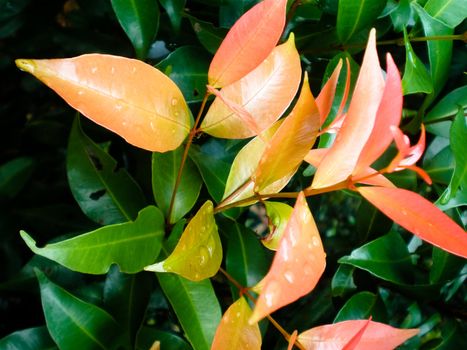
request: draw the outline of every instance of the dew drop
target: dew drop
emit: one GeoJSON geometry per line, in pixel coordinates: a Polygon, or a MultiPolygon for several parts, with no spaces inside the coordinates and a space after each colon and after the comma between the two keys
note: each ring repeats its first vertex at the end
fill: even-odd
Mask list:
{"type": "Polygon", "coordinates": [[[241,314],[240,312],[237,312],[236,315],[237,318],[240,318],[241,314]]]}
{"type": "Polygon", "coordinates": [[[318,247],[320,244],[320,240],[315,236],[312,237],[312,242],[313,246],[318,247]]]}
{"type": "Polygon", "coordinates": [[[78,96],[79,94],[80,96],[84,94],[84,91],[83,90],[79,90],[78,92],[78,96]]]}
{"type": "Polygon", "coordinates": [[[291,229],[290,229],[288,237],[292,247],[295,247],[298,243],[297,234],[295,230],[291,229]]]}
{"type": "Polygon", "coordinates": [[[111,74],[114,74],[115,72],[115,67],[111,67],[111,74]]]}
{"type": "Polygon", "coordinates": [[[281,248],[282,258],[283,258],[285,262],[289,261],[290,257],[289,252],[290,249],[288,244],[287,241],[283,241],[282,246],[281,244],[281,248]]]}
{"type": "Polygon", "coordinates": [[[286,271],[284,274],[284,276],[287,281],[288,282],[292,284],[295,280],[295,277],[293,272],[291,271],[286,271]]]}
{"type": "Polygon", "coordinates": [[[171,101],[172,106],[176,106],[178,104],[178,100],[175,98],[174,97],[171,101]]]}
{"type": "Polygon", "coordinates": [[[96,67],[92,67],[91,69],[91,73],[93,73],[93,74],[97,72],[98,68],[96,67]]]}
{"type": "Polygon", "coordinates": [[[403,210],[402,209],[402,213],[405,217],[406,216],[408,215],[407,211],[403,210]]]}
{"type": "Polygon", "coordinates": [[[211,256],[211,252],[209,250],[206,246],[203,245],[199,247],[199,251],[198,255],[199,259],[199,265],[201,266],[205,266],[208,262],[211,256]]]}
{"type": "Polygon", "coordinates": [[[309,276],[313,273],[313,269],[311,265],[309,263],[305,263],[303,269],[303,271],[304,275],[309,276]]]}
{"type": "Polygon", "coordinates": [[[280,295],[280,285],[277,281],[271,280],[273,281],[270,281],[264,294],[265,300],[267,307],[272,307],[276,302],[280,295]]]}
{"type": "Polygon", "coordinates": [[[153,121],[150,121],[150,126],[153,131],[157,130],[156,129],[153,121]]]}
{"type": "Polygon", "coordinates": [[[303,223],[308,223],[310,220],[310,216],[307,211],[303,211],[301,215],[303,223]]]}
{"type": "Polygon", "coordinates": [[[115,108],[117,111],[121,111],[123,107],[122,105],[118,104],[117,105],[116,103],[115,108]]]}
{"type": "Polygon", "coordinates": [[[172,130],[171,128],[171,133],[174,134],[176,133],[176,129],[174,127],[172,130]]]}
{"type": "Polygon", "coordinates": [[[132,67],[132,73],[135,73],[136,71],[136,67],[132,67]]]}

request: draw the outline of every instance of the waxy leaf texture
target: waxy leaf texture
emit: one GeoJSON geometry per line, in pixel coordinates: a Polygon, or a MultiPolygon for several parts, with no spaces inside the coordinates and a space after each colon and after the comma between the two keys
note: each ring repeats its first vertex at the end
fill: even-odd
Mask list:
{"type": "Polygon", "coordinates": [[[262,63],[252,71],[241,79],[223,88],[221,92],[224,102],[218,96],[211,105],[201,125],[201,130],[213,136],[223,138],[246,138],[254,136],[270,127],[285,111],[292,101],[298,89],[301,78],[300,58],[294,43],[294,38],[292,34],[287,42],[276,47],[262,63]],[[242,116],[237,115],[224,101],[231,101],[233,105],[243,108],[253,119],[257,127],[256,131],[251,129],[242,116]]]}
{"type": "Polygon", "coordinates": [[[319,233],[302,191],[298,197],[290,218],[269,271],[260,284],[261,292],[249,322],[256,322],[278,309],[293,302],[312,291],[325,269],[325,254],[319,233]]]}
{"type": "Polygon", "coordinates": [[[123,137],[130,144],[150,151],[165,152],[177,148],[183,141],[189,132],[190,124],[190,112],[180,90],[170,79],[157,69],[138,60],[115,56],[99,54],[88,54],[68,59],[34,60],[17,59],[16,63],[19,68],[32,74],[60,95],[68,104],[93,121],[123,137]]]}
{"type": "Polygon", "coordinates": [[[211,63],[208,74],[208,80],[210,85],[217,88],[223,87],[238,80],[250,72],[263,62],[268,56],[276,45],[282,33],[285,24],[287,0],[266,0],[257,4],[244,14],[234,25],[230,30],[217,51],[211,63]]]}
{"type": "Polygon", "coordinates": [[[216,274],[219,269],[222,259],[222,246],[220,240],[216,223],[214,219],[212,202],[207,201],[199,210],[186,227],[177,245],[169,257],[161,262],[145,267],[145,270],[157,272],[172,272],[192,281],[199,281],[211,277],[216,274]]]}

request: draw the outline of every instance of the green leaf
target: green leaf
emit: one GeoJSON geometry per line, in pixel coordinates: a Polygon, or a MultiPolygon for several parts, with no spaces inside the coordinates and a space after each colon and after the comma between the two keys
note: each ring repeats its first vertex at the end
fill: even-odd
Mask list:
{"type": "Polygon", "coordinates": [[[347,42],[352,36],[361,30],[370,26],[371,26],[386,5],[386,1],[378,0],[363,0],[359,1],[349,0],[339,0],[336,26],[339,39],[343,43],[347,42]]]}
{"type": "Polygon", "coordinates": [[[47,324],[48,331],[60,349],[114,349],[119,335],[119,328],[115,321],[108,313],[92,304],[87,303],[77,298],[62,288],[50,281],[41,270],[36,270],[36,274],[40,284],[42,306],[47,324]]]}
{"type": "Polygon", "coordinates": [[[145,267],[145,270],[157,272],[172,272],[194,281],[199,281],[214,276],[219,269],[222,259],[222,247],[213,213],[213,205],[211,201],[207,201],[198,211],[186,228],[172,253],[164,260],[155,264],[145,267]]]}
{"type": "Polygon", "coordinates": [[[145,326],[147,327],[142,327],[138,333],[138,336],[136,346],[136,350],[147,350],[151,348],[155,341],[159,341],[162,350],[192,350],[191,346],[183,339],[177,335],[172,333],[152,328],[145,326]]]}
{"type": "Polygon", "coordinates": [[[210,280],[206,279],[198,282],[193,282],[175,274],[157,274],[159,282],[164,292],[173,308],[184,331],[194,350],[209,350],[216,330],[221,318],[221,309],[210,280]]]}
{"type": "Polygon", "coordinates": [[[207,76],[210,60],[209,56],[203,49],[193,46],[185,46],[178,48],[170,54],[155,67],[163,72],[175,82],[182,92],[188,104],[189,103],[198,102],[202,101],[206,92],[207,76]]]}
{"type": "MultiPolygon", "coordinates": [[[[171,200],[185,147],[181,146],[173,151],[162,153],[158,153],[154,152],[152,156],[152,186],[155,199],[158,205],[167,217],[171,200]]],[[[171,223],[175,223],[187,213],[195,204],[200,192],[202,181],[197,169],[192,160],[187,157],[183,170],[169,221],[171,223]]]]}
{"type": "Polygon", "coordinates": [[[435,107],[431,109],[429,113],[425,116],[424,121],[432,121],[445,118],[454,115],[458,112],[459,106],[463,108],[467,108],[467,85],[465,85],[452,91],[445,96],[437,103],[435,107]]]}
{"type": "Polygon", "coordinates": [[[428,0],[424,7],[424,8],[429,15],[439,20],[444,23],[447,27],[453,28],[460,24],[467,16],[467,8],[466,4],[464,0],[428,0]]]}
{"type": "Polygon", "coordinates": [[[369,237],[373,237],[378,236],[385,234],[391,229],[393,222],[370,203],[366,200],[362,200],[357,212],[356,228],[358,233],[358,236],[362,242],[367,241],[369,237]]]}
{"type": "Polygon", "coordinates": [[[436,247],[433,247],[432,260],[432,264],[429,275],[431,283],[436,283],[445,282],[452,279],[456,277],[456,276],[465,264],[465,259],[456,256],[436,247]]]}
{"type": "Polygon", "coordinates": [[[261,0],[222,0],[221,3],[219,17],[220,26],[228,28],[232,26],[238,19],[254,5],[261,0]]]}
{"type": "Polygon", "coordinates": [[[384,280],[399,284],[407,284],[413,282],[413,268],[408,250],[404,241],[397,232],[391,232],[390,233],[366,244],[352,251],[351,255],[343,257],[337,262],[351,265],[364,270],[384,280]]]}
{"type": "Polygon", "coordinates": [[[56,243],[48,244],[42,248],[38,248],[35,241],[25,232],[21,231],[22,238],[33,252],[55,261],[75,271],[93,274],[105,274],[113,263],[117,264],[122,272],[131,273],[142,271],[143,267],[153,262],[159,254],[164,233],[164,220],[160,211],[155,206],[149,206],[142,210],[135,221],[121,224],[110,225],[82,235],[56,243]]]}
{"type": "Polygon", "coordinates": [[[401,32],[407,26],[409,22],[412,18],[412,10],[410,6],[410,0],[400,0],[397,6],[397,8],[390,13],[391,20],[396,31],[401,32]]]}
{"type": "Polygon", "coordinates": [[[121,327],[125,336],[126,343],[128,348],[132,348],[132,344],[135,344],[136,336],[144,318],[153,283],[153,276],[144,272],[130,275],[121,273],[115,265],[110,270],[105,281],[103,295],[105,307],[114,317],[121,327]]]}
{"type": "Polygon", "coordinates": [[[431,178],[433,182],[448,185],[451,179],[453,171],[455,164],[454,158],[451,150],[449,146],[447,146],[438,153],[433,156],[429,158],[425,156],[423,163],[423,169],[428,173],[431,178]]]}
{"type": "Polygon", "coordinates": [[[335,323],[347,320],[367,319],[371,316],[376,321],[385,321],[386,317],[386,313],[384,305],[381,299],[376,295],[372,293],[368,292],[361,292],[352,296],[344,305],[339,311],[334,320],[333,323],[335,323]]]}
{"type": "Polygon", "coordinates": [[[126,222],[135,219],[139,210],[145,206],[145,200],[140,188],[124,168],[117,168],[117,162],[107,153],[84,134],[80,124],[79,118],[76,118],[72,128],[69,140],[67,156],[67,175],[72,194],[84,213],[97,223],[104,225],[126,222]]]}
{"type": "Polygon", "coordinates": [[[188,16],[194,31],[200,42],[206,49],[206,50],[212,54],[215,54],[220,45],[227,33],[227,30],[223,28],[217,28],[211,23],[203,21],[191,16],[188,16]]]}
{"type": "Polygon", "coordinates": [[[162,6],[166,11],[175,32],[179,32],[184,8],[186,3],[186,0],[159,0],[162,6]]]}
{"type": "Polygon", "coordinates": [[[339,265],[339,266],[332,279],[331,285],[332,289],[332,297],[341,297],[350,292],[355,291],[357,287],[354,282],[353,274],[355,269],[355,267],[345,264],[339,265]]]}
{"type": "Polygon", "coordinates": [[[263,245],[272,250],[277,250],[278,246],[293,210],[293,208],[285,203],[265,201],[264,203],[266,210],[268,216],[273,227],[270,226],[270,234],[260,241],[264,244],[263,245]]]}
{"type": "Polygon", "coordinates": [[[10,18],[14,17],[22,12],[23,9],[29,4],[31,0],[17,0],[13,1],[7,0],[0,0],[0,21],[4,21],[10,18]]]}
{"type": "Polygon", "coordinates": [[[46,327],[45,326],[41,327],[30,328],[18,331],[17,331],[1,339],[0,340],[0,349],[11,350],[51,350],[58,349],[49,334],[46,327]]]}
{"type": "Polygon", "coordinates": [[[402,81],[403,93],[405,95],[422,92],[428,94],[433,91],[433,85],[430,76],[423,63],[417,56],[413,50],[409,40],[407,34],[406,30],[404,28],[404,40],[406,51],[406,60],[404,73],[402,81]]]}
{"type": "Polygon", "coordinates": [[[131,42],[139,59],[144,60],[157,33],[159,25],[159,17],[160,15],[157,1],[153,0],[111,0],[111,3],[118,20],[131,42]]]}
{"type": "Polygon", "coordinates": [[[30,178],[33,172],[35,165],[35,160],[29,157],[19,157],[9,161],[5,163],[0,166],[0,199],[6,198],[10,199],[15,197],[21,190],[30,178]]]}

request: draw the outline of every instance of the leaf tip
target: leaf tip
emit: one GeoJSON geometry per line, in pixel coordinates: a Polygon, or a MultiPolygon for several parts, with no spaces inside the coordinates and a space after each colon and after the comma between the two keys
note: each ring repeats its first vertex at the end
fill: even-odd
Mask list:
{"type": "Polygon", "coordinates": [[[29,73],[34,74],[37,64],[36,65],[35,60],[29,59],[16,59],[15,62],[16,66],[21,70],[29,73]]]}
{"type": "Polygon", "coordinates": [[[20,230],[20,233],[21,237],[28,247],[34,252],[36,252],[38,249],[36,245],[36,241],[25,231],[24,230],[20,230]]]}
{"type": "Polygon", "coordinates": [[[164,261],[150,265],[149,265],[145,267],[144,268],[145,271],[156,272],[167,272],[167,271],[164,266],[164,261]]]}

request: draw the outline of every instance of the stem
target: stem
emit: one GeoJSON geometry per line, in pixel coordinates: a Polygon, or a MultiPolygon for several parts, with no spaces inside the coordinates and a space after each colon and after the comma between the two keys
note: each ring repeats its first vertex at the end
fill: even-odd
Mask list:
{"type": "Polygon", "coordinates": [[[188,138],[184,151],[178,172],[171,198],[167,216],[168,220],[170,220],[171,215],[175,201],[176,196],[177,192],[181,179],[185,163],[188,156],[188,152],[191,146],[194,137],[198,131],[198,126],[200,122],[202,114],[206,105],[209,94],[210,95],[207,91],[203,99],[193,127],[190,132],[188,138]]]}
{"type": "MultiPolygon", "coordinates": [[[[219,270],[237,289],[251,301],[256,305],[256,298],[248,291],[246,287],[244,287],[230,275],[227,271],[220,267],[219,270]]],[[[276,320],[269,315],[267,315],[268,320],[272,323],[277,330],[282,334],[287,341],[289,341],[291,336],[276,320]]],[[[296,340],[294,344],[297,347],[301,350],[307,350],[296,340]]]]}

